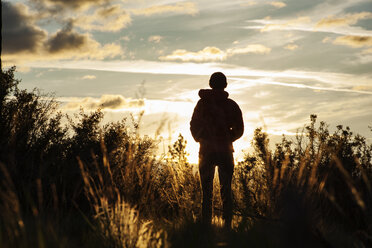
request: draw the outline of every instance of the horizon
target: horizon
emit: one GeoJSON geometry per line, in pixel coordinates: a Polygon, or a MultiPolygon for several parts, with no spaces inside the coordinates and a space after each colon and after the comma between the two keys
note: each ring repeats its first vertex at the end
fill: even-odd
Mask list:
{"type": "Polygon", "coordinates": [[[141,134],[154,136],[158,132],[165,140],[177,138],[179,132],[187,139],[191,162],[197,162],[198,144],[192,139],[189,129],[189,123],[193,109],[198,99],[197,90],[208,87],[209,76],[216,71],[222,71],[227,77],[229,83],[226,90],[242,109],[245,128],[244,136],[234,143],[237,158],[242,155],[242,149],[248,149],[255,128],[263,126],[274,142],[280,140],[282,133],[290,137],[308,123],[310,114],[316,114],[319,121],[325,121],[333,131],[339,123],[372,141],[372,116],[370,112],[372,99],[372,3],[363,0],[353,1],[336,0],[320,1],[291,0],[286,1],[174,1],[96,0],[92,1],[28,0],[3,1],[3,43],[2,60],[5,67],[17,65],[17,78],[21,79],[20,88],[32,89],[36,87],[48,93],[55,93],[56,100],[62,103],[60,108],[67,113],[78,111],[80,106],[92,111],[101,105],[107,121],[119,120],[131,113],[137,114],[144,110],[141,134]]]}

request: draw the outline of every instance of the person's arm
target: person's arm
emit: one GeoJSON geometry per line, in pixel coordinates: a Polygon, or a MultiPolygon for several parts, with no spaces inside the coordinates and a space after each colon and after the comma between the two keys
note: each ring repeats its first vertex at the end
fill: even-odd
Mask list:
{"type": "Polygon", "coordinates": [[[231,137],[233,142],[238,139],[243,135],[244,131],[244,124],[242,116],[242,113],[238,105],[234,102],[234,115],[233,124],[231,130],[231,137]]]}
{"type": "Polygon", "coordinates": [[[190,127],[191,133],[196,142],[200,142],[202,137],[203,131],[203,121],[201,117],[201,106],[200,101],[199,101],[194,109],[194,110],[190,124],[190,127]]]}

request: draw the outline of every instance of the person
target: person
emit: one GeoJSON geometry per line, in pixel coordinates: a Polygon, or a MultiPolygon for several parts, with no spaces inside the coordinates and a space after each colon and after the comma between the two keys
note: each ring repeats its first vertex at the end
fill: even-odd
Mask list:
{"type": "Polygon", "coordinates": [[[211,75],[209,82],[210,89],[201,89],[199,92],[200,99],[195,107],[190,124],[191,133],[196,142],[200,142],[199,159],[199,170],[203,196],[202,199],[202,223],[211,226],[212,216],[213,179],[214,179],[215,166],[218,166],[218,173],[221,187],[220,192],[223,204],[223,211],[224,227],[230,230],[232,218],[232,201],[231,182],[234,168],[233,147],[232,143],[243,135],[244,127],[242,113],[237,103],[228,97],[230,95],[224,90],[227,86],[226,76],[221,72],[216,72],[211,75]]]}

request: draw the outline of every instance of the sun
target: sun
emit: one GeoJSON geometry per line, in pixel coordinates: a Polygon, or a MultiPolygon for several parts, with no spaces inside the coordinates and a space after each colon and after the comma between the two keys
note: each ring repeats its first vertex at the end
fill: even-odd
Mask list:
{"type": "Polygon", "coordinates": [[[188,161],[192,164],[197,164],[199,159],[199,143],[196,142],[193,138],[191,134],[191,132],[188,125],[182,125],[184,126],[180,127],[179,132],[184,138],[187,142],[186,148],[186,152],[188,153],[187,157],[188,161]]]}
{"type": "MultiPolygon", "coordinates": [[[[179,131],[187,142],[186,148],[186,152],[189,153],[187,157],[189,162],[193,164],[198,164],[199,158],[199,143],[198,143],[194,140],[192,136],[188,125],[184,125],[178,129],[179,131]]],[[[244,157],[245,153],[251,149],[250,140],[251,142],[253,132],[253,128],[252,128],[248,125],[246,125],[246,134],[244,135],[239,139],[233,143],[234,149],[234,158],[236,162],[242,160],[244,157]]]]}

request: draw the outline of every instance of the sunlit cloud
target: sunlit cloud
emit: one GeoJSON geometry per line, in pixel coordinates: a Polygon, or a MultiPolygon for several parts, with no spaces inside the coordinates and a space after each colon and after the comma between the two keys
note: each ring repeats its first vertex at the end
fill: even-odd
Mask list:
{"type": "Polygon", "coordinates": [[[60,10],[65,8],[70,9],[76,9],[74,10],[80,9],[84,9],[88,8],[92,6],[98,6],[106,4],[113,1],[114,0],[31,0],[34,4],[38,4],[39,8],[44,8],[49,9],[55,11],[60,10]]]}
{"type": "Polygon", "coordinates": [[[122,40],[127,42],[130,41],[130,37],[128,36],[124,36],[122,37],[118,40],[122,40]]]}
{"type": "Polygon", "coordinates": [[[91,80],[96,79],[96,76],[94,75],[86,75],[81,78],[84,80],[91,80]]]}
{"type": "Polygon", "coordinates": [[[116,32],[128,26],[131,22],[131,17],[128,12],[123,9],[120,5],[113,5],[102,8],[96,9],[94,13],[90,15],[80,15],[74,19],[74,25],[85,30],[92,31],[116,32]]]}
{"type": "Polygon", "coordinates": [[[159,35],[152,35],[154,36],[150,36],[148,39],[149,42],[158,43],[163,39],[163,37],[159,35]]]}
{"type": "Polygon", "coordinates": [[[259,54],[267,54],[271,52],[271,48],[269,48],[263,45],[259,44],[251,44],[244,47],[238,48],[240,47],[235,48],[231,48],[226,51],[228,56],[232,56],[238,54],[246,54],[250,53],[259,54]]]}
{"type": "Polygon", "coordinates": [[[328,43],[332,41],[333,40],[329,37],[325,37],[322,41],[322,43],[328,43]]]}
{"type": "Polygon", "coordinates": [[[284,49],[293,51],[294,50],[298,49],[298,45],[291,43],[292,44],[287,44],[284,48],[284,49]]]}
{"type": "Polygon", "coordinates": [[[256,1],[247,1],[249,2],[241,3],[241,6],[254,6],[258,4],[258,2],[256,1]]]}
{"type": "Polygon", "coordinates": [[[224,51],[216,47],[206,47],[202,50],[195,52],[191,52],[183,49],[179,49],[174,51],[169,55],[159,57],[160,60],[172,61],[173,60],[178,60],[186,62],[189,61],[194,61],[198,62],[207,61],[224,61],[227,57],[242,54],[254,53],[255,54],[266,54],[270,53],[271,49],[260,44],[251,44],[243,47],[230,48],[224,51]]]}
{"type": "Polygon", "coordinates": [[[251,6],[255,6],[259,4],[262,4],[269,5],[273,6],[277,8],[282,8],[287,6],[286,3],[278,1],[264,2],[265,3],[254,1],[250,1],[246,2],[239,4],[244,7],[249,6],[247,7],[251,6]]]}
{"type": "Polygon", "coordinates": [[[372,46],[372,36],[339,36],[341,37],[337,37],[333,42],[334,44],[343,45],[344,45],[356,48],[363,47],[368,47],[372,46]]]}
{"type": "Polygon", "coordinates": [[[354,86],[353,89],[353,90],[362,91],[371,91],[372,93],[372,85],[356,85],[358,86],[354,86]]]}
{"type": "Polygon", "coordinates": [[[363,49],[362,54],[372,54],[372,48],[369,48],[364,50],[363,49]]]}
{"type": "Polygon", "coordinates": [[[295,29],[300,27],[304,24],[307,24],[311,22],[311,20],[309,17],[305,16],[301,17],[296,18],[298,19],[294,19],[286,21],[276,20],[277,21],[265,20],[268,23],[264,25],[264,27],[259,30],[262,32],[264,32],[276,30],[288,30],[295,29]]]}
{"type": "Polygon", "coordinates": [[[128,109],[128,112],[132,108],[144,107],[144,99],[135,99],[125,98],[121,95],[102,95],[99,99],[88,97],[82,99],[78,98],[72,98],[68,99],[68,103],[62,108],[69,110],[78,109],[81,107],[88,110],[94,110],[98,109],[107,110],[124,110],[128,109]]]}
{"type": "Polygon", "coordinates": [[[330,16],[326,18],[321,19],[320,21],[316,23],[315,27],[317,28],[322,27],[341,26],[345,26],[355,24],[360,20],[368,19],[372,19],[372,13],[370,12],[361,12],[359,13],[351,14],[347,14],[343,16],[340,17],[330,16]]]}
{"type": "Polygon", "coordinates": [[[256,93],[252,96],[255,98],[264,98],[270,96],[270,92],[268,91],[260,91],[256,93]]]}
{"type": "Polygon", "coordinates": [[[235,80],[240,82],[239,85],[235,85],[234,90],[243,89],[247,87],[248,84],[248,86],[252,86],[252,84],[273,85],[274,85],[297,88],[308,89],[320,91],[326,91],[341,92],[352,93],[365,94],[372,95],[372,91],[364,90],[356,90],[353,88],[346,88],[326,87],[322,87],[311,85],[302,84],[296,83],[290,83],[274,81],[269,79],[260,79],[256,80],[233,77],[230,77],[230,80],[235,80]],[[246,85],[242,82],[246,82],[247,85],[246,85]]]}
{"type": "Polygon", "coordinates": [[[221,61],[226,59],[227,55],[225,52],[216,47],[205,47],[204,49],[196,52],[190,52],[186,50],[182,49],[178,49],[172,52],[172,54],[164,56],[159,57],[160,60],[164,60],[169,61],[173,60],[188,61],[194,61],[198,62],[207,61],[221,61]]]}
{"type": "Polygon", "coordinates": [[[354,66],[358,66],[366,64],[372,63],[372,54],[370,53],[368,53],[365,51],[369,49],[365,49],[358,53],[354,56],[351,58],[346,59],[342,62],[345,64],[351,65],[354,66]]]}
{"type": "Polygon", "coordinates": [[[273,2],[269,2],[268,4],[273,6],[277,8],[282,8],[287,6],[284,2],[274,1],[273,2]]]}
{"type": "Polygon", "coordinates": [[[247,29],[260,30],[261,32],[278,31],[302,31],[312,33],[330,33],[342,35],[359,36],[372,36],[372,30],[363,29],[357,26],[344,25],[328,26],[324,25],[320,27],[316,27],[316,22],[312,21],[310,17],[299,17],[296,19],[288,20],[276,19],[272,19],[268,16],[267,18],[255,20],[249,20],[246,22],[256,24],[255,26],[251,24],[243,28],[247,29]]]}
{"type": "Polygon", "coordinates": [[[145,8],[141,9],[133,9],[129,10],[132,14],[137,15],[143,15],[148,16],[160,14],[170,13],[181,14],[194,15],[198,13],[198,9],[195,3],[193,2],[183,2],[179,3],[166,5],[158,5],[145,8]]]}
{"type": "Polygon", "coordinates": [[[48,68],[71,69],[81,69],[103,71],[128,72],[133,73],[167,74],[170,75],[211,75],[213,72],[220,71],[224,72],[229,78],[234,77],[253,77],[276,78],[286,78],[298,82],[298,80],[314,81],[318,81],[325,84],[336,85],[340,87],[354,85],[356,81],[360,84],[371,84],[371,78],[367,75],[359,75],[343,73],[327,72],[316,71],[294,70],[277,71],[271,70],[260,70],[247,67],[228,64],[211,62],[207,63],[194,63],[164,62],[156,61],[134,60],[115,60],[111,61],[91,60],[70,60],[68,61],[55,61],[52,65],[47,61],[35,61],[26,63],[25,66],[32,68],[48,68]]]}

